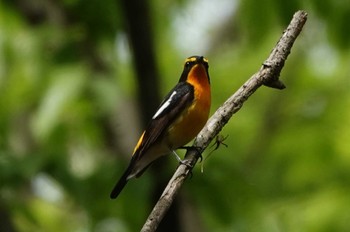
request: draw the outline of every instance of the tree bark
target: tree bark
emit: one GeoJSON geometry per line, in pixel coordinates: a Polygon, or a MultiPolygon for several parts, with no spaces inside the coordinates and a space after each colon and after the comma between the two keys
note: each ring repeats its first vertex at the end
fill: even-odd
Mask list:
{"type": "Polygon", "coordinates": [[[121,4],[124,14],[125,24],[128,34],[129,39],[131,44],[136,73],[138,88],[138,96],[142,114],[142,122],[144,126],[148,124],[149,121],[161,100],[159,90],[159,75],[157,70],[156,59],[154,51],[154,40],[152,30],[152,26],[148,3],[147,1],[129,0],[122,0],[121,4]]]}
{"type": "MultiPolygon", "coordinates": [[[[138,101],[140,108],[141,117],[143,128],[145,128],[149,122],[158,106],[161,101],[159,83],[159,75],[156,62],[156,56],[154,48],[154,40],[152,28],[151,18],[148,1],[130,0],[122,0],[121,3],[124,15],[125,24],[132,49],[138,89],[138,101]]],[[[151,173],[154,175],[155,185],[154,191],[151,193],[152,202],[156,202],[167,180],[157,178],[160,173],[164,173],[164,170],[167,166],[167,160],[161,160],[161,162],[155,162],[150,168],[151,173]]],[[[176,231],[180,231],[179,216],[178,204],[175,201],[172,208],[169,209],[168,215],[159,226],[160,230],[169,232],[176,231]]]]}

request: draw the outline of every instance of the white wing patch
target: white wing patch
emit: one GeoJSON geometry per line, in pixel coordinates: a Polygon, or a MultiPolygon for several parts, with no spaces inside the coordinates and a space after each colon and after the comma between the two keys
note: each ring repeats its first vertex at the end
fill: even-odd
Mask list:
{"type": "Polygon", "coordinates": [[[175,91],[173,91],[173,92],[170,96],[168,100],[161,105],[161,106],[152,118],[153,119],[157,118],[170,104],[172,100],[172,99],[177,92],[175,91]]]}

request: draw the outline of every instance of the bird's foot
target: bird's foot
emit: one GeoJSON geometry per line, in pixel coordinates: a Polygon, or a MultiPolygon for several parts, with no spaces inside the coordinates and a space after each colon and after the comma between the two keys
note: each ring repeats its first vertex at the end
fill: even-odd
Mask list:
{"type": "Polygon", "coordinates": [[[196,153],[200,162],[202,162],[203,156],[202,158],[201,150],[202,152],[201,147],[191,146],[183,146],[178,148],[179,149],[186,149],[187,151],[191,150],[195,150],[196,153]]]}

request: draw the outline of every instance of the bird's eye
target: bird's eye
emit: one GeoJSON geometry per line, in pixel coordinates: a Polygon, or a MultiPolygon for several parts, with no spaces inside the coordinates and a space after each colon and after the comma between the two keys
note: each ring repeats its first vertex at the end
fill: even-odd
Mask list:
{"type": "Polygon", "coordinates": [[[189,68],[191,64],[192,63],[188,61],[188,62],[185,63],[185,67],[188,68],[189,68]]]}

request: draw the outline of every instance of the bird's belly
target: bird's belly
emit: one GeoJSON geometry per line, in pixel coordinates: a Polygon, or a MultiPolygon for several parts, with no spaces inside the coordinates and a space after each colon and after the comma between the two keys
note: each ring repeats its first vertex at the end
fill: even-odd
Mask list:
{"type": "Polygon", "coordinates": [[[182,117],[178,118],[169,128],[168,133],[168,140],[167,142],[170,149],[177,149],[177,148],[185,145],[193,139],[200,131],[204,126],[208,118],[209,114],[209,107],[201,107],[201,104],[197,103],[188,108],[185,112],[182,117]]]}

